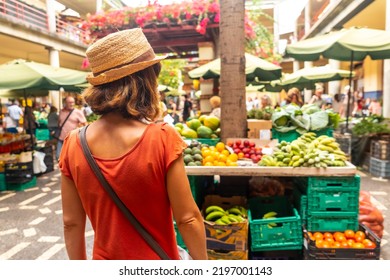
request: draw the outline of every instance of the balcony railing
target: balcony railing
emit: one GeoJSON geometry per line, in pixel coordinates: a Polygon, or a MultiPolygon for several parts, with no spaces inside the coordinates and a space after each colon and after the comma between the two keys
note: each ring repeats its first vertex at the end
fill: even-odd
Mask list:
{"type": "MultiPolygon", "coordinates": [[[[42,10],[28,5],[22,2],[15,0],[0,0],[0,16],[10,20],[16,21],[16,22],[29,28],[32,28],[47,33],[49,32],[48,17],[46,12],[42,10]]],[[[79,43],[87,43],[89,38],[87,33],[83,30],[74,25],[59,19],[57,16],[56,23],[56,33],[60,36],[79,43]]]]}

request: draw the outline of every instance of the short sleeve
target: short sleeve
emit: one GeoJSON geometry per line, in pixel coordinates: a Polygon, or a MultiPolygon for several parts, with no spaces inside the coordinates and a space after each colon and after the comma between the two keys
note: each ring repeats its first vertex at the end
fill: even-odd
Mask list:
{"type": "Polygon", "coordinates": [[[165,149],[164,153],[165,159],[165,168],[168,169],[172,163],[174,161],[181,155],[182,155],[184,149],[187,148],[187,145],[183,140],[179,133],[171,126],[165,123],[164,122],[161,126],[162,131],[165,132],[164,135],[163,140],[165,149]]]}
{"type": "Polygon", "coordinates": [[[62,173],[63,174],[73,180],[70,168],[69,159],[70,155],[70,151],[74,150],[74,145],[76,145],[76,141],[77,137],[76,132],[77,134],[78,130],[75,130],[68,134],[64,140],[60,155],[59,162],[59,168],[62,173]]]}

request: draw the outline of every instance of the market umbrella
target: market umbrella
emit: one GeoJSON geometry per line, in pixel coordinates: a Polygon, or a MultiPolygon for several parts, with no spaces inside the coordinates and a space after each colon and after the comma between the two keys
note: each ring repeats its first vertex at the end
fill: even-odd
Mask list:
{"type": "Polygon", "coordinates": [[[75,86],[76,85],[86,83],[87,72],[70,69],[67,68],[55,67],[49,65],[17,59],[19,60],[14,60],[5,64],[0,65],[0,89],[34,89],[57,90],[61,88],[67,91],[80,91],[79,87],[75,86]]]}
{"type": "MultiPolygon", "coordinates": [[[[329,59],[333,59],[343,61],[350,61],[349,91],[348,95],[347,112],[349,112],[350,101],[351,95],[350,91],[352,84],[352,79],[353,61],[361,61],[365,59],[367,55],[374,59],[386,59],[390,58],[390,32],[374,29],[353,27],[353,28],[344,29],[337,31],[330,32],[326,34],[304,40],[286,46],[286,56],[294,58],[298,60],[307,61],[312,61],[317,60],[322,56],[329,59]]],[[[348,118],[347,116],[346,128],[348,131],[348,118]]]]}
{"type": "MultiPolygon", "coordinates": [[[[245,68],[245,72],[247,81],[253,81],[257,76],[260,81],[269,81],[281,78],[282,71],[281,67],[262,59],[247,53],[245,53],[246,64],[245,68]]],[[[218,58],[197,68],[192,70],[187,73],[191,79],[199,79],[201,78],[206,79],[217,78],[220,76],[221,68],[221,63],[220,58],[218,58]]]]}
{"type": "MultiPolygon", "coordinates": [[[[350,71],[338,69],[333,69],[328,65],[324,65],[326,66],[310,67],[301,69],[294,72],[290,74],[285,74],[281,79],[276,81],[272,81],[271,84],[280,86],[285,87],[295,86],[299,88],[314,88],[316,83],[321,82],[326,82],[340,80],[345,79],[350,77],[350,71]]],[[[352,71],[352,76],[356,75],[352,71]]]]}

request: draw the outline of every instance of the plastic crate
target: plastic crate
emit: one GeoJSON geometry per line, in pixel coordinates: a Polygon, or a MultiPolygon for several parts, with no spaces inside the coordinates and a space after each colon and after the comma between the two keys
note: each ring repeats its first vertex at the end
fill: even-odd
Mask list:
{"type": "Polygon", "coordinates": [[[37,183],[35,175],[31,180],[23,183],[8,183],[7,181],[7,190],[18,191],[22,191],[29,188],[35,187],[37,183]]]}
{"type": "Polygon", "coordinates": [[[375,140],[371,142],[370,153],[373,158],[381,160],[390,160],[390,141],[380,140],[375,141],[375,140]]]}
{"type": "Polygon", "coordinates": [[[308,214],[306,227],[310,231],[344,231],[348,229],[354,230],[358,229],[358,212],[350,212],[328,211],[322,212],[313,212],[310,214],[308,214]]]}
{"type": "Polygon", "coordinates": [[[196,203],[199,208],[201,208],[203,204],[204,200],[205,193],[207,188],[213,184],[213,176],[199,176],[187,175],[190,184],[191,192],[196,203]]]}
{"type": "MultiPolygon", "coordinates": [[[[301,134],[294,130],[292,130],[288,132],[283,133],[276,130],[277,129],[272,128],[272,139],[278,139],[279,143],[280,142],[282,141],[291,142],[297,139],[301,136],[301,134]]],[[[311,131],[314,132],[317,136],[326,135],[330,137],[333,137],[333,130],[330,128],[326,128],[316,131],[311,131]]]]}
{"type": "Polygon", "coordinates": [[[359,201],[360,179],[359,175],[348,177],[306,177],[305,179],[301,178],[296,180],[302,184],[300,187],[303,193],[307,195],[307,212],[309,216],[312,212],[325,211],[336,211],[353,212],[358,213],[359,209],[359,201]]]}
{"type": "Polygon", "coordinates": [[[37,128],[35,132],[36,139],[38,140],[42,140],[44,141],[49,140],[51,139],[50,135],[50,131],[47,129],[46,128],[42,129],[37,128]]]}
{"type": "Polygon", "coordinates": [[[0,173],[0,191],[2,191],[6,190],[6,186],[5,175],[4,173],[0,173]]]}
{"type": "Polygon", "coordinates": [[[377,247],[372,249],[366,248],[362,249],[352,248],[317,248],[315,245],[315,241],[311,240],[308,235],[308,230],[303,229],[304,235],[304,247],[303,245],[304,258],[310,260],[379,260],[380,256],[380,239],[367,227],[361,224],[359,226],[359,230],[365,232],[367,238],[374,242],[377,247]]]}
{"type": "Polygon", "coordinates": [[[293,191],[293,199],[294,207],[298,210],[299,216],[300,214],[302,224],[306,224],[307,222],[307,206],[308,204],[307,199],[307,195],[303,194],[298,188],[294,188],[293,191]]]}
{"type": "Polygon", "coordinates": [[[248,213],[250,237],[251,237],[251,251],[257,251],[290,250],[301,249],[303,240],[302,236],[301,219],[297,211],[289,202],[285,196],[276,196],[274,197],[259,197],[248,199],[249,208],[248,213]],[[263,219],[263,215],[271,211],[278,212],[277,218],[263,219]],[[269,227],[268,223],[276,223],[276,226],[269,227]]]}
{"type": "Polygon", "coordinates": [[[20,184],[28,182],[32,179],[34,175],[33,170],[33,163],[31,162],[26,162],[24,163],[6,163],[5,166],[5,179],[7,184],[12,183],[20,184]]]}
{"type": "Polygon", "coordinates": [[[372,176],[377,177],[381,177],[386,178],[390,177],[390,160],[381,160],[371,157],[370,160],[370,168],[369,170],[372,176]]]}
{"type": "Polygon", "coordinates": [[[339,143],[340,147],[341,150],[348,156],[352,155],[351,154],[352,140],[352,135],[350,134],[345,134],[335,133],[333,137],[335,138],[337,143],[339,143]]]}
{"type": "Polygon", "coordinates": [[[299,250],[283,250],[271,251],[251,252],[248,259],[252,260],[302,260],[303,258],[303,250],[301,249],[299,250]]]}

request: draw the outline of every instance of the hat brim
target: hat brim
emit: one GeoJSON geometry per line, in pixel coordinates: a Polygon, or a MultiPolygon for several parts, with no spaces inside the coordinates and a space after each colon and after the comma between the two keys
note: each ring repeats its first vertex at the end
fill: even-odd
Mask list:
{"type": "Polygon", "coordinates": [[[87,81],[91,84],[95,86],[112,82],[142,70],[159,62],[167,57],[167,55],[163,56],[157,56],[152,60],[126,65],[119,68],[112,69],[98,75],[97,77],[92,74],[87,75],[87,81]]]}

